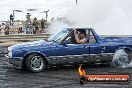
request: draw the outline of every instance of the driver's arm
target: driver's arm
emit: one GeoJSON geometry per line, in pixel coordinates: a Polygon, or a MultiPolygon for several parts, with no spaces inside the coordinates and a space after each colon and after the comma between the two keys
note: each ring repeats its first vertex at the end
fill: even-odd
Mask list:
{"type": "Polygon", "coordinates": [[[85,39],[79,40],[78,35],[75,29],[74,32],[76,43],[80,44],[87,43],[87,39],[85,39]]]}
{"type": "Polygon", "coordinates": [[[87,43],[87,40],[85,39],[79,40],[79,39],[75,37],[75,39],[78,44],[82,44],[87,43]]]}

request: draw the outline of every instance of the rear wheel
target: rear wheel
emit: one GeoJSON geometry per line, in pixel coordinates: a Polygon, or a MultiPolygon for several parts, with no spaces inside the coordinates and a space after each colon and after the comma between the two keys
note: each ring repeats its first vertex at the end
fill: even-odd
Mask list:
{"type": "Polygon", "coordinates": [[[130,67],[131,57],[131,51],[128,52],[124,49],[119,49],[119,50],[115,52],[112,62],[112,66],[117,67],[125,68],[130,67]]]}
{"type": "Polygon", "coordinates": [[[40,55],[38,54],[32,54],[28,56],[26,60],[26,69],[32,72],[38,72],[42,71],[45,67],[46,66],[44,58],[40,55]]]}

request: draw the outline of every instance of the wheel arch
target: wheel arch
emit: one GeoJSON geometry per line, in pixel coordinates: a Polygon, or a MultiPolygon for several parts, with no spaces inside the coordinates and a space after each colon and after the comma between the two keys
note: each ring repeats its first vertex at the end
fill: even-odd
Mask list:
{"type": "Polygon", "coordinates": [[[28,53],[24,55],[24,58],[22,64],[25,68],[26,64],[25,66],[26,59],[27,57],[32,54],[37,54],[41,56],[42,56],[46,63],[46,65],[50,65],[49,64],[46,58],[45,59],[45,55],[39,52],[28,52],[28,53]]]}
{"type": "Polygon", "coordinates": [[[127,52],[128,52],[132,51],[132,48],[130,47],[119,47],[119,48],[115,50],[115,52],[121,49],[123,49],[127,52]]]}

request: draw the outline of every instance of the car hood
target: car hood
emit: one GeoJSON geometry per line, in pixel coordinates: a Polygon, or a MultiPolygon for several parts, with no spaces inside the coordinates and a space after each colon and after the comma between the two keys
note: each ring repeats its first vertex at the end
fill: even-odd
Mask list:
{"type": "Polygon", "coordinates": [[[46,47],[50,46],[50,45],[54,43],[52,42],[46,42],[45,40],[41,40],[39,41],[27,42],[19,44],[14,45],[9,47],[8,49],[11,50],[16,50],[20,49],[18,50],[25,49],[31,49],[43,47],[43,48],[46,47]]]}

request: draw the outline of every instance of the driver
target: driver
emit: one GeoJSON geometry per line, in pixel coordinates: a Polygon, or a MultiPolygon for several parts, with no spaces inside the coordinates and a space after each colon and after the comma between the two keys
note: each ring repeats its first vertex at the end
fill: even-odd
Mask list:
{"type": "Polygon", "coordinates": [[[76,29],[74,29],[74,31],[75,39],[76,43],[80,44],[84,44],[87,43],[87,36],[86,38],[87,34],[86,36],[86,31],[82,29],[78,30],[78,33],[76,29]]]}

